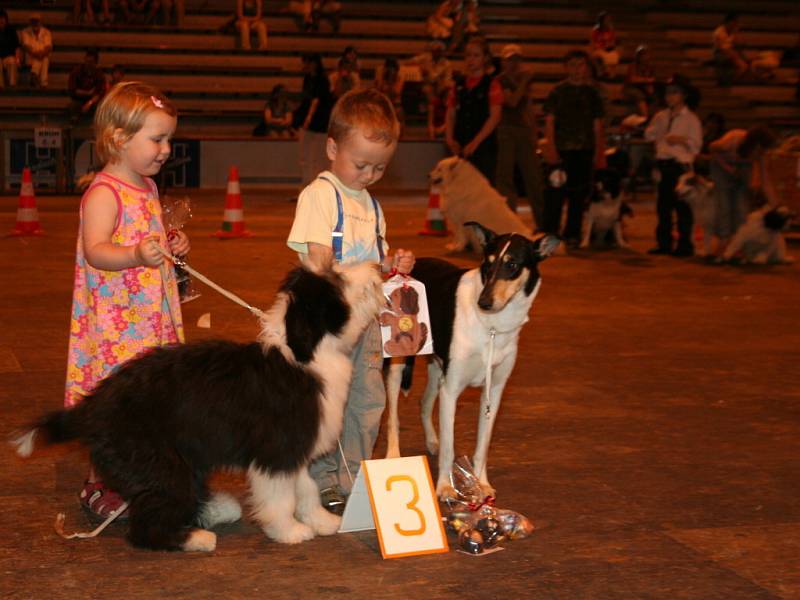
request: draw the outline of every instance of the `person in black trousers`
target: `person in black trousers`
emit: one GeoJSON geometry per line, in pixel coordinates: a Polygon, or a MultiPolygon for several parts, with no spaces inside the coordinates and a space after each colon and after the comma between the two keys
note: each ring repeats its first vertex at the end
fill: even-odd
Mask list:
{"type": "Polygon", "coordinates": [[[667,108],[657,113],[645,131],[645,139],[654,143],[656,148],[656,160],[660,178],[657,191],[657,206],[658,224],[656,230],[657,246],[649,251],[650,254],[670,254],[683,257],[693,256],[694,251],[692,237],[693,216],[689,205],[677,197],[675,187],[681,175],[691,169],[694,161],[702,146],[702,126],[698,117],[687,105],[687,99],[694,94],[694,88],[686,78],[676,75],[669,82],[666,89],[665,97],[667,108]],[[673,211],[677,215],[678,245],[673,249],[673,211]]]}
{"type": "Polygon", "coordinates": [[[589,58],[587,52],[576,50],[568,53],[563,60],[568,77],[552,89],[542,108],[546,115],[544,158],[550,170],[560,168],[566,173],[566,183],[557,187],[551,184],[546,191],[544,230],[558,235],[564,199],[568,199],[568,212],[563,234],[568,247],[575,248],[580,243],[584,207],[590,193],[594,168],[605,168],[605,154],[604,109],[602,97],[595,86],[591,85],[589,58]]]}

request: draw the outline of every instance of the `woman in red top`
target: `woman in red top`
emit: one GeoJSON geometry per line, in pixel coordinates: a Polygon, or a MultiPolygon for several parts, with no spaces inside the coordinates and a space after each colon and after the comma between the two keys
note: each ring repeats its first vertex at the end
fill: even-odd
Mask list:
{"type": "Polygon", "coordinates": [[[619,54],[616,48],[617,43],[616,34],[610,14],[605,11],[598,13],[596,23],[592,30],[590,39],[591,43],[590,54],[597,65],[601,78],[613,78],[615,73],[616,66],[619,64],[620,58],[619,54]]]}
{"type": "Polygon", "coordinates": [[[490,183],[494,184],[497,152],[496,129],[502,115],[503,92],[499,83],[488,73],[491,57],[488,45],[485,39],[480,37],[472,37],[464,49],[464,63],[465,73],[458,76],[448,99],[445,135],[446,142],[453,154],[459,155],[468,160],[480,170],[490,183]]]}

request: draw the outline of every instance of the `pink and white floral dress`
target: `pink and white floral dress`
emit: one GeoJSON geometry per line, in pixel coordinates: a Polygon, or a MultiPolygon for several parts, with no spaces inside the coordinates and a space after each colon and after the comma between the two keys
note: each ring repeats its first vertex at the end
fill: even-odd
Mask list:
{"type": "Polygon", "coordinates": [[[107,186],[113,191],[118,207],[117,223],[111,237],[112,244],[127,246],[138,244],[145,236],[156,234],[160,237],[162,246],[166,248],[166,238],[161,216],[161,207],[155,182],[147,178],[147,189],[135,187],[103,172],[97,175],[81,201],[81,223],[78,236],[65,394],[65,406],[71,406],[77,403],[117,366],[149,349],[183,341],[184,335],[174,270],[168,260],[165,268],[135,267],[117,271],[107,271],[94,268],[85,260],[82,235],[83,223],[83,202],[91,190],[98,186],[107,186]],[[166,280],[162,282],[162,272],[166,274],[166,280]]]}

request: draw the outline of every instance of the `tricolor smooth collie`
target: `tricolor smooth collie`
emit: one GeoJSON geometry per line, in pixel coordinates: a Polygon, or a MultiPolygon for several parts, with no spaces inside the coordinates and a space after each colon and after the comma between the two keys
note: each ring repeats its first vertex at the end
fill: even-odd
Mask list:
{"type": "MultiPolygon", "coordinates": [[[[454,458],[454,425],[457,399],[467,386],[482,387],[477,444],[473,458],[473,466],[487,494],[493,494],[487,475],[487,456],[492,430],[505,385],[515,365],[519,335],[538,292],[540,281],[538,264],[555,251],[560,241],[556,236],[544,236],[534,240],[515,233],[497,234],[479,224],[467,223],[481,243],[483,258],[479,268],[468,270],[439,259],[419,258],[411,275],[425,284],[434,342],[434,356],[428,363],[428,381],[420,404],[428,452],[439,455],[437,494],[444,499],[454,494],[449,478],[454,458]],[[439,401],[439,435],[435,431],[432,420],[433,406],[438,394],[439,401]],[[486,368],[491,353],[492,373],[491,390],[486,389],[486,368]]],[[[404,366],[402,362],[392,362],[387,376],[388,420],[388,457],[400,456],[397,403],[404,366]]]]}

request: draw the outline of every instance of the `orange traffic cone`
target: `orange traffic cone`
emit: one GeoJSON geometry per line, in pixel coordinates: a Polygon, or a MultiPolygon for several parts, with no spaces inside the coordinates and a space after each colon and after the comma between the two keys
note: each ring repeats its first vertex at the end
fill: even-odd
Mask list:
{"type": "Polygon", "coordinates": [[[445,220],[440,208],[440,192],[438,187],[432,186],[429,193],[429,199],[425,227],[418,235],[445,236],[449,234],[445,220]]]}
{"type": "Polygon", "coordinates": [[[40,226],[31,173],[30,168],[25,167],[23,171],[19,198],[16,227],[9,234],[13,236],[40,235],[44,233],[40,226]]]}
{"type": "Polygon", "coordinates": [[[230,166],[225,203],[223,222],[221,230],[217,231],[214,235],[222,239],[227,239],[241,237],[249,237],[253,234],[246,230],[243,215],[243,207],[240,188],[238,169],[236,166],[230,166]]]}

